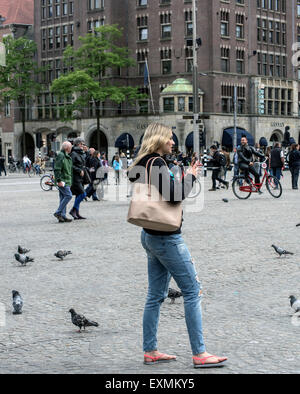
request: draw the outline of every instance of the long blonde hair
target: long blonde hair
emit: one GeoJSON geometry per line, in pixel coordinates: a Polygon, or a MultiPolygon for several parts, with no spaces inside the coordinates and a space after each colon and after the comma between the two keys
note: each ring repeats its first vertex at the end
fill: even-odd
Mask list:
{"type": "Polygon", "coordinates": [[[159,149],[170,140],[170,133],[172,133],[171,128],[162,124],[158,123],[151,123],[147,128],[144,134],[142,144],[140,148],[139,152],[134,162],[129,168],[130,169],[140,162],[141,159],[147,155],[155,152],[159,149]]]}

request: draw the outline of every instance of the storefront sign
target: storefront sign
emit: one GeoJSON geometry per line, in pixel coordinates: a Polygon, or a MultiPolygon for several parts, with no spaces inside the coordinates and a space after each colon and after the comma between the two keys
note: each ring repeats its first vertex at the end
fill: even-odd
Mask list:
{"type": "Polygon", "coordinates": [[[284,123],[278,122],[272,122],[271,125],[272,128],[282,128],[284,127],[284,123]]]}

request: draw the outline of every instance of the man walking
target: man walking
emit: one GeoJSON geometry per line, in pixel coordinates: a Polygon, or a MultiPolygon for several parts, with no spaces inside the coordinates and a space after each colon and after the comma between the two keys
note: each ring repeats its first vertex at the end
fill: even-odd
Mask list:
{"type": "Polygon", "coordinates": [[[69,154],[70,154],[72,149],[72,145],[68,140],[62,144],[62,148],[56,159],[55,164],[54,171],[55,179],[55,183],[58,187],[59,191],[59,200],[60,198],[59,206],[57,210],[54,215],[58,220],[60,222],[70,222],[73,220],[66,217],[66,208],[68,204],[72,198],[72,193],[70,189],[72,184],[72,175],[73,167],[72,160],[69,154]]]}
{"type": "Polygon", "coordinates": [[[276,142],[273,149],[271,151],[271,159],[270,163],[271,173],[274,176],[279,180],[280,180],[282,174],[281,171],[282,167],[284,167],[284,155],[283,151],[279,142],[276,142]]]}
{"type": "Polygon", "coordinates": [[[216,183],[217,180],[221,183],[225,185],[227,190],[229,187],[229,182],[228,182],[224,180],[220,177],[221,167],[224,167],[226,164],[226,157],[220,152],[218,150],[216,145],[213,145],[210,147],[212,159],[208,164],[209,167],[213,167],[212,174],[212,188],[208,190],[211,191],[215,191],[217,190],[216,183]]]}

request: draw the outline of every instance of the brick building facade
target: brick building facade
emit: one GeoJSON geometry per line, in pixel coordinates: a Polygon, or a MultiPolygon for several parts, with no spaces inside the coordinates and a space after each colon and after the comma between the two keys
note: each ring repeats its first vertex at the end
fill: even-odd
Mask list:
{"type": "MultiPolygon", "coordinates": [[[[286,126],[290,126],[290,134],[298,143],[300,130],[299,117],[299,73],[297,64],[292,64],[293,54],[292,45],[300,41],[300,1],[294,0],[197,0],[197,36],[201,37],[202,43],[197,52],[198,58],[201,109],[206,118],[203,122],[207,133],[207,144],[217,141],[222,142],[224,131],[231,132],[233,125],[233,89],[237,85],[238,128],[251,133],[257,142],[263,136],[269,141],[282,140],[286,126]]],[[[118,106],[109,103],[103,103],[101,123],[101,143],[100,150],[106,150],[110,157],[115,151],[116,140],[124,133],[129,133],[137,146],[146,126],[155,119],[171,126],[177,138],[179,150],[185,149],[188,135],[193,130],[189,120],[184,120],[183,116],[192,112],[192,102],[186,90],[172,97],[172,92],[163,90],[179,79],[192,80],[192,53],[191,42],[193,29],[191,0],[35,0],[34,16],[35,37],[38,47],[38,60],[41,65],[47,65],[49,69],[43,76],[41,82],[47,86],[52,80],[68,70],[63,64],[62,57],[64,48],[69,44],[76,48],[80,45],[78,37],[103,24],[118,24],[123,30],[123,38],[119,44],[128,46],[132,56],[136,61],[136,66],[110,75],[116,82],[136,86],[149,93],[149,87],[144,87],[144,68],[147,57],[153,97],[153,106],[150,99],[138,102],[134,109],[126,103],[118,106]]],[[[80,119],[65,123],[59,122],[57,109],[59,105],[51,94],[47,92],[37,98],[32,109],[32,121],[27,122],[27,131],[32,137],[40,131],[47,148],[51,150],[51,135],[55,134],[59,142],[70,136],[79,135],[84,136],[88,144],[95,145],[96,120],[93,107],[87,108],[80,119]]],[[[15,132],[18,136],[21,132],[21,124],[15,124],[15,132]]]]}

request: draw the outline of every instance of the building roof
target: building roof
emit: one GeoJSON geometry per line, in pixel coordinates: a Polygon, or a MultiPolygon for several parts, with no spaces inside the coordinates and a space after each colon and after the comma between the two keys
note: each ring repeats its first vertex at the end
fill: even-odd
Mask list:
{"type": "MultiPolygon", "coordinates": [[[[193,93],[193,86],[191,82],[184,78],[177,78],[173,83],[165,88],[161,93],[163,95],[168,95],[183,94],[188,95],[186,94],[192,95],[193,93]]],[[[203,94],[203,93],[199,88],[199,94],[203,94]]]]}
{"type": "Polygon", "coordinates": [[[34,0],[0,0],[0,15],[7,19],[1,25],[18,24],[33,25],[34,19],[34,0]]]}

